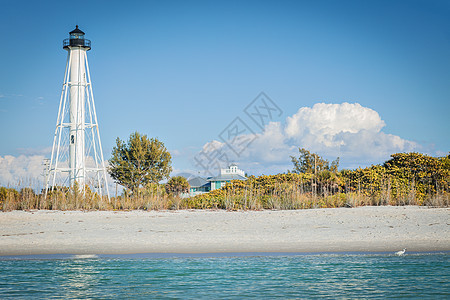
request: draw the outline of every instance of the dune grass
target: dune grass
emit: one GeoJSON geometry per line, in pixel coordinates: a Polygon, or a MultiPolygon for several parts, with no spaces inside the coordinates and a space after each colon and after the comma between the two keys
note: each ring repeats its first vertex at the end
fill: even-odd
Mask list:
{"type": "Polygon", "coordinates": [[[57,190],[49,193],[46,198],[44,193],[37,194],[30,188],[23,188],[18,190],[11,188],[0,187],[0,207],[1,211],[24,210],[161,210],[196,209],[252,210],[258,210],[269,209],[282,210],[368,206],[391,205],[395,206],[412,205],[417,205],[433,207],[448,207],[450,202],[450,194],[442,192],[431,195],[423,199],[416,198],[413,192],[394,197],[385,193],[369,196],[361,192],[346,192],[340,191],[330,192],[325,195],[303,190],[305,188],[293,183],[278,185],[269,192],[258,188],[243,187],[241,181],[228,183],[224,188],[190,198],[183,198],[168,194],[164,191],[163,186],[144,188],[134,195],[130,194],[125,191],[121,196],[109,198],[105,196],[101,197],[87,189],[84,194],[79,190],[71,188],[64,190],[57,190]]]}

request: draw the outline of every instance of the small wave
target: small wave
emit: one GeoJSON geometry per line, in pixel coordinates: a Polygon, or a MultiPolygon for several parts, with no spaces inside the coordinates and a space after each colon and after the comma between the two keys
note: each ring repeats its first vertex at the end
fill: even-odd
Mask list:
{"type": "Polygon", "coordinates": [[[72,257],[70,258],[77,259],[95,259],[99,258],[99,256],[94,254],[83,254],[81,255],[75,255],[72,257]]]}

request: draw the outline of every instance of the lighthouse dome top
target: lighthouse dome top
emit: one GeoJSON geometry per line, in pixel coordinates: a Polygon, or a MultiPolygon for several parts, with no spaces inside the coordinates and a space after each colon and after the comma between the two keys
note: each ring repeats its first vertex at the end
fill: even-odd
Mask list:
{"type": "Polygon", "coordinates": [[[72,31],[69,33],[72,37],[72,35],[77,36],[84,35],[85,33],[77,27],[79,26],[77,25],[76,24],[76,28],[72,31]]]}
{"type": "Polygon", "coordinates": [[[90,50],[91,48],[91,41],[87,39],[84,38],[85,33],[77,27],[79,26],[77,25],[76,24],[76,28],[70,32],[69,31],[70,36],[68,39],[64,39],[63,44],[63,48],[67,50],[69,50],[75,48],[81,48],[84,50],[90,50]]]}

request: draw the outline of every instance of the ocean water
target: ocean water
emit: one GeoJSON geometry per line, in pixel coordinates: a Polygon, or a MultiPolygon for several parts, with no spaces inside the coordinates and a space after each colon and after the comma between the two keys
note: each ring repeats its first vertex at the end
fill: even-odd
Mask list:
{"type": "Polygon", "coordinates": [[[157,298],[180,299],[242,299],[249,298],[266,299],[281,298],[285,299],[306,298],[383,298],[450,299],[450,253],[416,253],[399,256],[388,254],[267,254],[189,255],[91,256],[68,256],[0,257],[0,299],[30,298],[35,299],[59,298],[66,299],[152,299],[157,298]]]}

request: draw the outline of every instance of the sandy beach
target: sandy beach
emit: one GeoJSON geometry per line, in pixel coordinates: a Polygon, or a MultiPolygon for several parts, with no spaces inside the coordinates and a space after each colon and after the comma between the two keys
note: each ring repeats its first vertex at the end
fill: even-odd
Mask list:
{"type": "Polygon", "coordinates": [[[235,212],[221,211],[139,211],[123,212],[101,211],[82,212],[78,211],[17,211],[0,213],[0,255],[71,254],[123,254],[146,253],[214,253],[237,252],[293,252],[394,251],[406,248],[410,251],[450,251],[449,208],[430,208],[410,206],[402,207],[388,207],[369,207],[301,210],[289,211],[239,211],[235,212]]]}

